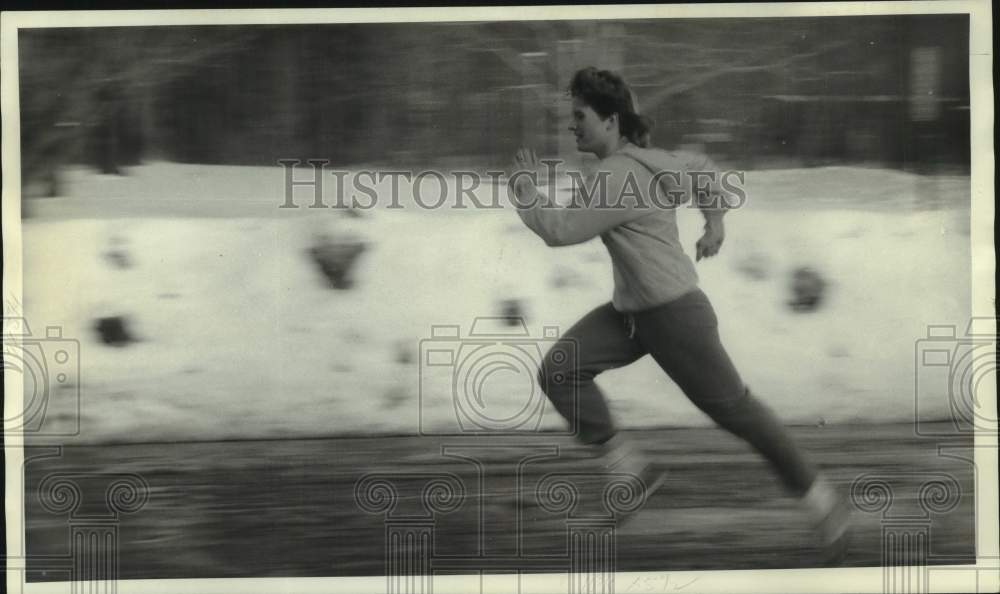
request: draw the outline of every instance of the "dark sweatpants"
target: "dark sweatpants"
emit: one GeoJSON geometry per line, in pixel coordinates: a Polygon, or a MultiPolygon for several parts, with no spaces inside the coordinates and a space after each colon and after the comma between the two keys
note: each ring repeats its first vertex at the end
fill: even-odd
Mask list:
{"type": "Polygon", "coordinates": [[[694,404],[723,428],[751,444],[771,463],[788,489],[799,496],[811,486],[817,474],[775,415],[746,388],[720,341],[716,315],[707,297],[699,288],[667,304],[632,314],[620,313],[609,303],[593,310],[573,326],[562,338],[575,345],[576,357],[553,356],[558,349],[551,350],[543,362],[539,379],[547,395],[561,415],[569,421],[580,441],[591,444],[604,442],[616,433],[605,398],[593,380],[601,372],[630,364],[646,354],[650,354],[694,404]]]}

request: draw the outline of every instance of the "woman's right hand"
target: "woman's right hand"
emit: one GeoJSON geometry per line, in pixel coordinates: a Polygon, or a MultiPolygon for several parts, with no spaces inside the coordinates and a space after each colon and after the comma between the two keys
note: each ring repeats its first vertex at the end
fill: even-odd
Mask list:
{"type": "MultiPolygon", "coordinates": [[[[513,170],[509,177],[513,177],[516,173],[524,171],[531,172],[537,172],[538,162],[537,156],[533,150],[528,148],[521,148],[515,153],[513,164],[513,170]]],[[[534,185],[532,180],[528,175],[522,174],[515,177],[513,190],[518,197],[524,196],[534,185]]]]}

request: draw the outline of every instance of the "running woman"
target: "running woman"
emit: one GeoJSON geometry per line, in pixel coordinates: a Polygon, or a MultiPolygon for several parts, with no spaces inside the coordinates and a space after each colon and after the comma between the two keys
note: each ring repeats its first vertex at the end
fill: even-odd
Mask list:
{"type": "MultiPolygon", "coordinates": [[[[648,353],[695,405],[721,427],[742,439],[764,456],[790,492],[800,498],[815,520],[826,560],[834,562],[843,555],[850,512],[804,455],[778,418],[747,388],[721,344],[716,315],[706,295],[699,289],[696,268],[679,243],[675,208],[669,207],[680,181],[692,179],[691,172],[716,172],[710,160],[700,155],[670,152],[649,147],[650,120],[638,114],[632,93],[619,74],[590,67],[577,72],[571,82],[573,134],[579,151],[596,155],[601,160],[587,188],[575,188],[572,205],[559,206],[540,193],[527,174],[512,174],[512,188],[522,222],[550,246],[574,245],[599,236],[609,252],[613,264],[614,288],[611,302],[595,308],[567,331],[565,338],[577,343],[577,360],[559,362],[548,353],[539,369],[539,382],[556,409],[577,430],[576,438],[600,451],[608,469],[633,473],[644,482],[646,498],[663,480],[663,475],[618,433],[605,398],[594,380],[599,373],[631,364],[648,353]]],[[[695,196],[705,220],[704,235],[695,243],[695,261],[716,255],[725,239],[723,220],[727,208],[717,186],[709,185],[709,200],[695,196]]],[[[525,173],[536,170],[539,161],[530,149],[520,149],[515,156],[514,169],[525,173]]]]}

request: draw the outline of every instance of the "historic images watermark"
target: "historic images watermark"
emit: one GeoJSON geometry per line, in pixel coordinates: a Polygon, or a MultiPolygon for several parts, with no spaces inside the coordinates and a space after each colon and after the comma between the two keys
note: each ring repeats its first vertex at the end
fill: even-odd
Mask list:
{"type": "Polygon", "coordinates": [[[419,432],[436,451],[439,468],[420,472],[390,470],[365,474],[355,484],[355,503],[362,511],[383,517],[386,591],[399,594],[433,591],[433,576],[442,574],[499,572],[510,577],[510,591],[520,591],[522,575],[538,571],[566,576],[567,593],[614,592],[617,560],[617,531],[622,520],[642,507],[645,486],[639,477],[626,473],[566,464],[565,447],[576,434],[576,423],[557,417],[547,404],[547,394],[555,387],[567,399],[560,411],[576,410],[577,342],[560,335],[558,327],[547,325],[532,333],[522,316],[476,317],[471,324],[436,324],[419,344],[419,432]],[[457,521],[470,536],[460,552],[445,550],[443,538],[457,521]],[[531,538],[539,530],[566,536],[557,549],[533,550],[531,538]],[[556,463],[561,471],[548,471],[556,463]]]}
{"type": "MultiPolygon", "coordinates": [[[[78,472],[59,470],[44,473],[25,486],[26,509],[32,508],[36,518],[43,516],[59,518],[56,525],[65,525],[65,547],[29,554],[22,539],[20,549],[9,551],[3,560],[12,578],[6,582],[21,592],[29,580],[68,582],[73,592],[112,594],[118,591],[118,582],[120,578],[121,528],[123,517],[137,513],[147,504],[150,496],[150,485],[141,475],[128,472],[78,472]]],[[[64,455],[63,446],[40,446],[26,450],[24,466],[50,463],[64,455]]],[[[24,472],[24,476],[39,476],[34,473],[24,472]]]]}
{"type": "Polygon", "coordinates": [[[915,342],[914,420],[917,435],[944,438],[976,433],[997,435],[998,426],[997,408],[994,391],[990,396],[990,385],[995,386],[997,367],[997,331],[995,318],[975,317],[962,328],[953,324],[928,325],[926,336],[915,342]],[[934,422],[942,417],[941,400],[946,399],[947,423],[934,422]]]}
{"type": "Polygon", "coordinates": [[[937,443],[937,456],[962,461],[973,468],[972,478],[936,470],[879,470],[857,476],[851,485],[850,496],[854,506],[861,514],[878,518],[882,591],[886,594],[915,594],[941,590],[944,583],[970,591],[987,591],[981,587],[995,577],[1000,560],[995,554],[995,543],[985,544],[977,528],[974,555],[949,553],[947,531],[961,517],[990,503],[979,501],[974,487],[987,479],[978,463],[977,454],[984,455],[986,460],[995,460],[995,446],[974,444],[973,435],[997,435],[997,422],[994,386],[997,363],[996,319],[976,317],[963,324],[940,324],[927,326],[926,335],[915,341],[914,382],[914,429],[917,435],[937,443]]]}
{"type": "Polygon", "coordinates": [[[595,475],[584,473],[548,473],[530,487],[525,480],[525,468],[535,461],[559,456],[557,451],[539,446],[521,448],[509,461],[496,461],[496,443],[464,446],[455,445],[443,447],[442,456],[475,467],[473,475],[445,472],[387,472],[366,474],[355,483],[355,503],[362,511],[383,517],[386,591],[395,594],[412,594],[433,592],[434,575],[499,573],[513,576],[511,591],[519,591],[522,573],[540,572],[567,575],[567,594],[614,593],[617,558],[617,530],[619,519],[642,505],[637,478],[627,475],[615,475],[594,490],[595,475]],[[476,517],[475,537],[464,554],[441,553],[441,545],[450,514],[469,507],[464,517],[476,517]],[[541,523],[566,536],[562,550],[545,553],[529,552],[526,541],[533,527],[541,523]],[[534,496],[536,503],[529,509],[527,503],[509,505],[505,513],[498,513],[499,505],[490,501],[502,486],[514,487],[514,493],[534,496]]]}
{"type": "Polygon", "coordinates": [[[996,577],[1000,571],[1000,560],[995,542],[981,524],[975,528],[975,559],[942,552],[942,531],[955,522],[954,514],[962,513],[962,504],[971,509],[973,517],[990,517],[994,502],[980,496],[983,490],[975,488],[991,480],[995,469],[996,444],[988,441],[998,433],[996,393],[997,349],[997,319],[993,317],[974,317],[962,324],[933,324],[927,326],[925,335],[914,342],[914,430],[917,436],[935,442],[938,457],[962,461],[972,467],[973,476],[963,481],[960,476],[944,472],[888,471],[873,472],[857,477],[851,488],[852,501],[859,512],[879,516],[882,576],[882,591],[886,594],[914,594],[949,589],[980,592],[994,591],[996,577]],[[976,436],[988,438],[982,444],[974,440],[976,436]]]}
{"type": "MultiPolygon", "coordinates": [[[[567,385],[571,408],[577,405],[576,392],[570,378],[577,365],[578,346],[575,340],[560,336],[557,326],[544,326],[538,335],[532,335],[522,318],[480,317],[474,320],[464,336],[459,325],[444,324],[432,326],[430,337],[420,341],[419,378],[419,430],[421,434],[461,436],[476,435],[514,435],[525,432],[535,432],[542,428],[547,402],[545,394],[549,382],[567,385]],[[564,370],[550,375],[539,372],[545,356],[564,370]],[[507,388],[501,397],[490,398],[490,386],[499,381],[507,388]],[[441,410],[454,412],[450,418],[442,418],[441,410]]],[[[571,436],[577,429],[571,426],[565,429],[571,436]]]]}
{"type": "Polygon", "coordinates": [[[952,475],[943,473],[896,472],[875,472],[856,477],[851,486],[851,501],[861,513],[879,515],[881,551],[881,566],[883,570],[883,593],[916,593],[930,591],[928,565],[935,563],[946,563],[954,560],[944,555],[936,559],[933,549],[933,529],[935,518],[950,513],[958,506],[963,494],[960,482],[952,475]]]}
{"type": "Polygon", "coordinates": [[[63,327],[56,325],[45,325],[43,332],[34,332],[25,317],[21,316],[17,307],[5,307],[11,313],[2,317],[2,368],[6,393],[13,394],[21,386],[23,397],[22,405],[4,413],[3,430],[7,439],[31,436],[35,441],[47,438],[64,438],[78,435],[80,430],[80,344],[78,340],[64,335],[63,327]]]}
{"type": "Polygon", "coordinates": [[[438,210],[446,209],[463,210],[473,209],[494,210],[510,207],[509,192],[519,181],[527,180],[545,192],[521,198],[513,205],[519,208],[570,208],[670,210],[686,205],[691,208],[712,209],[734,209],[746,206],[748,199],[745,172],[736,170],[664,170],[653,173],[646,183],[630,171],[619,182],[611,185],[612,173],[604,170],[588,174],[578,169],[566,168],[560,159],[543,159],[544,171],[528,170],[513,171],[427,170],[423,171],[379,169],[348,170],[328,168],[330,161],[325,159],[281,159],[277,162],[283,167],[285,188],[281,209],[349,209],[368,210],[376,208],[438,210]],[[568,191],[575,198],[570,201],[559,201],[558,196],[568,191]],[[332,197],[324,193],[327,183],[332,185],[332,197]]]}

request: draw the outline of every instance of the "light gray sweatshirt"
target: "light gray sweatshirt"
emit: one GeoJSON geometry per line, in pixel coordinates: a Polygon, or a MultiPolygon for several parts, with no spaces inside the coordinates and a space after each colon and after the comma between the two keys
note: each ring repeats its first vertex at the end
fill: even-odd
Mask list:
{"type": "MultiPolygon", "coordinates": [[[[672,301],[697,287],[698,277],[693,263],[679,241],[676,214],[682,204],[691,200],[693,192],[692,172],[718,172],[714,164],[705,156],[692,153],[645,149],[630,144],[602,160],[584,188],[576,187],[571,204],[556,207],[551,197],[544,197],[536,191],[534,196],[520,196],[518,212],[524,223],[550,246],[574,245],[599,236],[611,255],[614,277],[613,307],[622,312],[637,312],[672,301]]],[[[713,183],[703,176],[695,184],[718,196],[718,174],[713,183]]]]}

